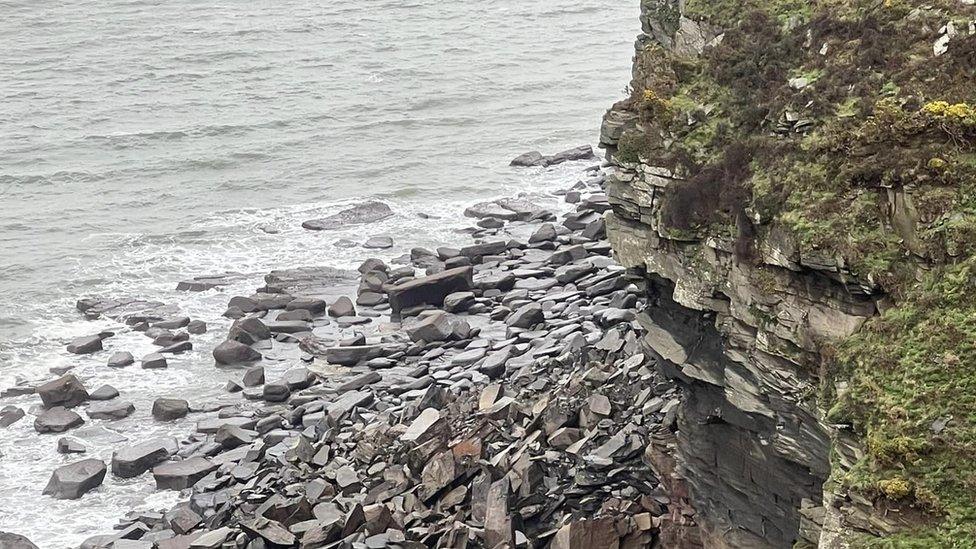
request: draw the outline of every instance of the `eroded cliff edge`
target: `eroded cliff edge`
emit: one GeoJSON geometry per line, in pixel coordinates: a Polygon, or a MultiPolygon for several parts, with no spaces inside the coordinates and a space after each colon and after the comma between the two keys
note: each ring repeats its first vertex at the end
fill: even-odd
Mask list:
{"type": "Polygon", "coordinates": [[[651,461],[672,492],[672,515],[661,536],[666,547],[840,547],[882,545],[888,547],[976,547],[976,321],[973,268],[976,220],[976,83],[976,7],[971,0],[940,0],[924,3],[891,0],[751,1],[641,0],[642,35],[638,36],[630,94],[605,115],[601,140],[615,169],[606,186],[612,208],[606,226],[619,261],[644,275],[649,306],[640,316],[663,371],[682,386],[684,397],[673,441],[650,448],[651,461]]]}

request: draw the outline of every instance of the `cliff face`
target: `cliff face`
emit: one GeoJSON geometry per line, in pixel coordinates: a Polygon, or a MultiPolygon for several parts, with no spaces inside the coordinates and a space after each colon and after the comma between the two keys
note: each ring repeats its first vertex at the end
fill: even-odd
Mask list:
{"type": "Polygon", "coordinates": [[[902,2],[752,0],[748,2],[643,0],[630,95],[605,114],[601,140],[615,169],[606,186],[612,210],[607,219],[608,236],[621,263],[644,275],[649,307],[639,316],[662,371],[681,386],[684,394],[674,439],[650,449],[651,461],[672,491],[672,520],[662,534],[665,547],[844,547],[885,543],[908,547],[976,547],[973,425],[976,362],[970,329],[976,310],[971,298],[973,187],[976,180],[976,112],[964,101],[975,96],[970,74],[976,65],[976,9],[970,1],[902,2]],[[953,335],[932,338],[931,329],[953,335]]]}

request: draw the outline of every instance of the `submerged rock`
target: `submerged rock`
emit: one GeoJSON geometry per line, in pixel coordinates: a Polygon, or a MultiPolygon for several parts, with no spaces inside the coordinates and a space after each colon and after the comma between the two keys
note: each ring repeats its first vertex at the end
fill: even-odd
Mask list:
{"type": "Polygon", "coordinates": [[[391,208],[384,203],[376,201],[369,201],[324,218],[309,220],[302,223],[302,227],[309,230],[335,230],[346,226],[379,221],[393,215],[391,208]]]}

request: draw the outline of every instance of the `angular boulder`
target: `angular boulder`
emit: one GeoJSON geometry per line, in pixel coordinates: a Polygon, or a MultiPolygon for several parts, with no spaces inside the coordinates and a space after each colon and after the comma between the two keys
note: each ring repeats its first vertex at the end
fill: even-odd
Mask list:
{"type": "Polygon", "coordinates": [[[217,465],[205,458],[199,457],[194,457],[183,460],[167,462],[156,466],[152,471],[158,489],[182,490],[193,486],[201,479],[217,469],[217,465]]]}
{"type": "Polygon", "coordinates": [[[7,532],[0,532],[0,549],[40,549],[27,538],[21,535],[7,532]]]}
{"type": "Polygon", "coordinates": [[[152,414],[155,419],[159,421],[173,421],[185,417],[189,411],[189,406],[187,401],[182,399],[164,398],[159,398],[154,401],[152,409],[152,414]]]}
{"type": "Polygon", "coordinates": [[[473,267],[467,266],[446,270],[433,275],[413,279],[402,283],[383,286],[388,295],[391,308],[394,314],[399,314],[401,310],[418,305],[425,304],[439,306],[443,304],[445,297],[453,293],[470,290],[472,286],[473,267]]]}
{"type": "Polygon", "coordinates": [[[54,471],[51,478],[42,493],[58,499],[77,499],[89,491],[102,484],[107,470],[105,463],[97,459],[87,459],[60,467],[54,471]]]}
{"type": "Polygon", "coordinates": [[[44,406],[48,408],[58,406],[62,406],[67,408],[79,405],[89,399],[89,394],[82,383],[73,375],[69,374],[62,377],[39,386],[36,391],[40,397],[44,406]]]}
{"type": "Polygon", "coordinates": [[[0,409],[0,428],[6,428],[15,423],[24,417],[25,417],[25,413],[20,407],[9,405],[0,409]]]}
{"type": "Polygon", "coordinates": [[[118,420],[130,416],[135,410],[134,406],[131,402],[117,401],[106,401],[96,402],[90,405],[86,411],[87,415],[92,419],[111,420],[118,420]]]}
{"type": "Polygon", "coordinates": [[[42,434],[47,433],[58,433],[67,431],[72,428],[82,425],[84,421],[79,414],[60,406],[56,406],[44,412],[35,419],[34,427],[37,432],[42,434]]]}
{"type": "Polygon", "coordinates": [[[168,438],[159,438],[132,445],[113,452],[111,466],[113,475],[120,478],[131,478],[142,474],[175,454],[178,448],[176,440],[168,438]]]}
{"type": "Polygon", "coordinates": [[[519,308],[508,317],[505,322],[509,326],[515,328],[528,329],[544,321],[545,317],[542,307],[537,303],[529,303],[519,308]]]}
{"type": "Polygon", "coordinates": [[[449,340],[453,334],[456,323],[452,316],[442,311],[438,311],[428,315],[417,321],[406,325],[405,330],[409,338],[414,342],[423,341],[430,343],[449,340]]]}
{"type": "Polygon", "coordinates": [[[260,353],[247,345],[233,340],[226,340],[216,347],[213,352],[214,359],[218,364],[225,365],[231,365],[257,361],[263,357],[260,353]]]}
{"type": "Polygon", "coordinates": [[[102,350],[102,337],[99,335],[94,335],[90,336],[85,336],[76,338],[67,345],[67,351],[74,354],[90,354],[102,350]]]}
{"type": "Polygon", "coordinates": [[[113,354],[109,359],[107,363],[107,367],[119,368],[131,365],[135,362],[133,355],[130,352],[122,351],[113,354]]]}

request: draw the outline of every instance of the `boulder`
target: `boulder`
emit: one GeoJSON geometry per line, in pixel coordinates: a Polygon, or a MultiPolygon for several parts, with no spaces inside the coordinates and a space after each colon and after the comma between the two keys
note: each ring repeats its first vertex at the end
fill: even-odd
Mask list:
{"type": "Polygon", "coordinates": [[[413,341],[437,342],[449,340],[452,335],[456,324],[452,316],[442,311],[438,311],[405,326],[405,330],[409,338],[413,341]]]}
{"type": "Polygon", "coordinates": [[[262,356],[259,352],[244,344],[233,340],[228,340],[223,342],[214,349],[213,354],[215,360],[218,364],[225,365],[233,365],[261,360],[262,356]]]}
{"type": "Polygon", "coordinates": [[[455,292],[448,295],[444,298],[443,306],[446,311],[451,312],[462,312],[466,310],[474,303],[475,297],[474,293],[469,291],[465,291],[463,292],[455,292]]]}
{"type": "Polygon", "coordinates": [[[545,320],[544,312],[541,306],[537,303],[529,303],[521,307],[512,313],[505,321],[507,325],[514,328],[529,329],[545,320]]]}
{"type": "Polygon", "coordinates": [[[152,323],[151,326],[154,327],[166,329],[178,329],[183,328],[189,325],[191,321],[189,317],[182,316],[180,317],[173,317],[152,323]]]}
{"type": "Polygon", "coordinates": [[[384,203],[376,201],[370,201],[341,211],[338,213],[324,218],[309,220],[302,223],[302,227],[308,230],[333,230],[352,225],[375,222],[393,215],[391,208],[384,203]]]}
{"type": "Polygon", "coordinates": [[[0,549],[40,549],[35,545],[29,539],[21,535],[7,532],[0,532],[0,549]]]}
{"type": "Polygon", "coordinates": [[[171,438],[159,438],[143,442],[117,450],[112,454],[111,466],[113,475],[120,478],[130,478],[139,476],[176,453],[178,446],[176,441],[171,438]]]}
{"type": "Polygon", "coordinates": [[[286,307],[286,311],[306,310],[312,315],[319,315],[325,312],[327,307],[327,303],[324,300],[315,298],[296,298],[290,302],[286,307]]]}
{"type": "Polygon", "coordinates": [[[268,402],[284,402],[288,400],[291,395],[291,390],[287,384],[283,383],[271,383],[264,385],[262,391],[262,398],[268,402]]]}
{"type": "Polygon", "coordinates": [[[103,482],[107,468],[103,461],[96,459],[87,459],[60,467],[54,471],[51,478],[42,493],[58,499],[77,499],[103,482]]]}
{"type": "Polygon", "coordinates": [[[499,255],[504,253],[508,247],[506,241],[494,241],[462,247],[460,251],[463,256],[475,261],[479,260],[483,257],[489,255],[499,255]]]}
{"type": "Polygon", "coordinates": [[[546,157],[537,151],[533,151],[524,153],[516,157],[510,162],[510,166],[526,167],[545,166],[546,164],[546,157]]]}
{"type": "Polygon", "coordinates": [[[9,405],[0,409],[0,428],[6,428],[15,423],[24,417],[25,417],[25,413],[20,407],[9,405]]]}
{"type": "Polygon", "coordinates": [[[89,354],[103,349],[102,342],[102,337],[99,335],[93,335],[91,336],[85,336],[76,338],[67,345],[68,352],[75,354],[89,354]]]}
{"type": "Polygon", "coordinates": [[[44,412],[35,419],[34,428],[39,433],[60,433],[83,424],[84,422],[80,415],[61,406],[56,406],[44,412]]]}
{"type": "Polygon", "coordinates": [[[251,345],[260,341],[270,339],[272,335],[271,331],[263,321],[257,318],[251,317],[247,317],[238,320],[233,323],[228,333],[227,339],[239,342],[247,345],[251,345]]]}
{"type": "Polygon", "coordinates": [[[246,369],[242,377],[242,382],[244,387],[255,387],[265,383],[265,372],[264,368],[260,366],[257,366],[246,369]]]}
{"type": "Polygon", "coordinates": [[[115,420],[123,419],[131,414],[136,410],[134,406],[131,402],[117,401],[111,401],[95,402],[90,405],[86,411],[87,415],[92,419],[115,420]]]}
{"type": "Polygon", "coordinates": [[[152,414],[155,419],[159,421],[173,421],[185,417],[189,411],[189,406],[187,401],[182,399],[166,398],[159,398],[154,401],[152,409],[152,414]]]}
{"type": "Polygon", "coordinates": [[[44,406],[49,408],[57,406],[70,407],[76,406],[84,402],[89,399],[89,395],[83,384],[73,375],[69,374],[49,382],[37,387],[36,392],[40,397],[44,406]]]}
{"type": "Polygon", "coordinates": [[[193,486],[201,479],[217,469],[217,465],[205,458],[199,457],[194,457],[183,460],[167,462],[156,466],[152,471],[158,489],[184,490],[193,486]]]}
{"type": "Polygon", "coordinates": [[[193,320],[187,325],[186,329],[187,333],[195,335],[203,334],[207,332],[207,326],[206,322],[199,320],[193,320]]]}
{"type": "Polygon", "coordinates": [[[417,278],[397,284],[383,286],[389,297],[389,301],[393,313],[398,315],[402,309],[423,304],[441,306],[446,296],[453,293],[470,290],[472,286],[473,267],[459,267],[428,276],[417,278]]]}
{"type": "Polygon", "coordinates": [[[119,368],[134,364],[135,361],[133,356],[130,352],[122,351],[113,354],[109,359],[107,363],[107,367],[119,368]]]}
{"type": "Polygon", "coordinates": [[[394,243],[393,238],[385,236],[370,237],[363,245],[363,248],[370,249],[388,249],[393,247],[394,243]]]}
{"type": "Polygon", "coordinates": [[[90,393],[90,400],[99,401],[111,400],[119,396],[119,391],[112,386],[105,384],[90,393]]]}
{"type": "Polygon", "coordinates": [[[546,158],[547,165],[554,165],[563,163],[569,161],[586,160],[595,158],[594,152],[592,146],[588,145],[585,145],[562,151],[546,158]]]}
{"type": "Polygon", "coordinates": [[[356,309],[349,297],[343,296],[336,300],[333,304],[329,306],[328,311],[329,316],[336,317],[348,317],[356,315],[356,309]]]}
{"type": "Polygon", "coordinates": [[[144,369],[160,369],[167,368],[168,364],[166,359],[161,353],[151,353],[143,357],[141,367],[144,369]]]}
{"type": "Polygon", "coordinates": [[[87,448],[78,440],[68,437],[60,437],[57,442],[57,453],[64,454],[85,453],[87,448]]]}
{"type": "Polygon", "coordinates": [[[553,241],[557,238],[557,233],[554,226],[550,223],[544,224],[529,237],[529,244],[553,241]]]}

